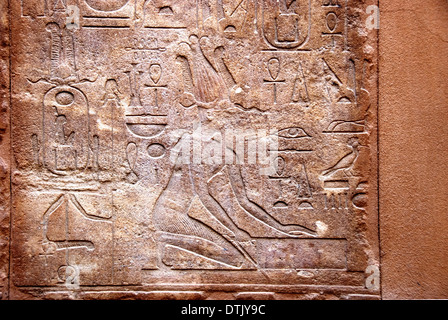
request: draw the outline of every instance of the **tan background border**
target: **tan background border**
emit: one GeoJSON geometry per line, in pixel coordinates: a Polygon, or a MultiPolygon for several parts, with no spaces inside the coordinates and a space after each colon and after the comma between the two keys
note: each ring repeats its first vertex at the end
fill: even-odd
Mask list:
{"type": "Polygon", "coordinates": [[[380,0],[381,23],[379,33],[379,130],[380,224],[382,287],[383,299],[431,299],[448,298],[448,0],[411,1],[407,0],[380,0]]]}

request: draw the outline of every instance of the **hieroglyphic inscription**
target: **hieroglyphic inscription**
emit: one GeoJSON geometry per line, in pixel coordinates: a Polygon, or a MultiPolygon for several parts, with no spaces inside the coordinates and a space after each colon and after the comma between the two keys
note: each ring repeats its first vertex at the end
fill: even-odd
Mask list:
{"type": "Polygon", "coordinates": [[[365,267],[377,263],[375,188],[376,107],[374,63],[376,44],[356,31],[364,25],[358,13],[365,3],[348,0],[225,0],[49,1],[25,0],[12,4],[13,34],[17,39],[14,54],[26,63],[14,65],[12,125],[17,128],[12,143],[16,161],[14,190],[12,276],[15,290],[44,298],[52,291],[83,292],[83,288],[108,294],[108,289],[150,291],[177,290],[182,298],[195,287],[207,293],[207,285],[215,285],[219,290],[253,292],[266,285],[277,294],[276,287],[313,292],[314,285],[325,291],[335,285],[342,289],[335,294],[379,294],[378,290],[365,288],[365,267]],[[18,30],[34,29],[33,35],[18,30]]]}

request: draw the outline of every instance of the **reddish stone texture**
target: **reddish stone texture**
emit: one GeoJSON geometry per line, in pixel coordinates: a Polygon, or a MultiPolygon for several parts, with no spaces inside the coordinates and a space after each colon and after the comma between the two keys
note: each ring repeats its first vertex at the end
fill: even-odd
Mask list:
{"type": "MultiPolygon", "coordinates": [[[[174,272],[152,274],[154,255],[147,255],[154,247],[134,240],[136,226],[119,216],[114,222],[117,227],[124,227],[115,235],[120,241],[115,243],[115,256],[122,257],[113,265],[114,281],[110,269],[109,248],[111,244],[109,225],[91,228],[87,222],[80,220],[80,230],[70,230],[77,239],[83,238],[82,230],[89,230],[94,242],[103,237],[93,251],[90,237],[79,243],[88,254],[76,257],[94,266],[80,271],[68,266],[62,266],[55,272],[41,265],[42,259],[48,259],[49,267],[58,263],[50,243],[39,252],[39,230],[46,207],[54,203],[64,204],[66,209],[73,214],[77,200],[91,202],[87,209],[94,210],[103,202],[78,194],[74,201],[69,195],[41,193],[46,189],[23,180],[20,170],[39,173],[40,155],[33,154],[39,147],[39,120],[26,122],[30,105],[42,106],[41,86],[35,92],[32,83],[38,81],[42,74],[32,69],[48,62],[49,33],[43,36],[46,47],[41,51],[29,51],[28,41],[34,37],[32,26],[49,12],[43,1],[12,1],[15,19],[14,32],[17,51],[13,63],[16,69],[25,68],[15,78],[19,87],[16,91],[16,117],[18,125],[15,130],[17,166],[15,177],[16,201],[13,225],[15,269],[9,272],[10,195],[9,62],[9,27],[7,1],[0,1],[0,42],[0,189],[0,299],[8,299],[10,295],[8,275],[12,275],[12,299],[300,299],[379,299],[380,292],[353,288],[365,282],[366,276],[375,274],[375,270],[362,274],[367,262],[358,254],[346,256],[356,273],[299,270],[296,274],[268,271],[276,287],[266,286],[265,276],[260,275],[244,287],[240,278],[222,272],[206,290],[200,285],[213,278],[213,271],[179,278],[174,272]],[[80,290],[76,282],[67,282],[67,278],[74,276],[81,271],[82,281],[93,286],[80,290]],[[112,291],[96,289],[95,283],[121,285],[112,291]],[[173,290],[164,282],[182,282],[185,290],[173,290]],[[29,68],[27,62],[30,57],[39,57],[29,68]],[[33,136],[20,124],[31,125],[33,136]],[[44,288],[56,278],[56,286],[44,288]],[[24,244],[35,241],[35,247],[24,244]],[[24,285],[38,286],[24,289],[24,285]],[[95,265],[104,272],[95,271],[95,265]]],[[[447,220],[447,117],[448,39],[446,33],[448,26],[448,3],[443,0],[430,0],[418,5],[413,1],[381,1],[381,12],[379,80],[379,141],[381,272],[381,295],[385,299],[448,298],[447,250],[448,245],[447,220]]],[[[366,224],[355,224],[351,227],[371,240],[370,263],[376,263],[376,223],[376,180],[372,179],[367,193],[362,185],[352,199],[357,208],[367,208],[366,224]]],[[[277,246],[277,256],[292,250],[303,250],[309,260],[293,259],[286,262],[258,257],[264,267],[314,264],[315,252],[309,248],[316,245],[324,252],[338,253],[342,248],[339,242],[317,242],[313,240],[301,245],[284,241],[277,246]]],[[[153,19],[147,26],[172,26],[174,22],[167,6],[159,17],[156,11],[146,7],[153,19]]],[[[126,1],[87,1],[95,10],[119,10],[126,1]]],[[[137,208],[130,203],[128,194],[117,194],[116,200],[121,210],[132,212],[152,203],[143,203],[137,208]]],[[[352,20],[361,23],[366,19],[365,8],[376,1],[359,2],[351,12],[352,20]]],[[[116,82],[107,82],[97,87],[101,97],[116,98],[116,82]]],[[[233,93],[232,99],[248,106],[257,106],[256,94],[233,93]]],[[[341,261],[327,255],[319,266],[341,267],[341,261]]],[[[376,82],[374,52],[365,55],[372,63],[369,82],[376,82]]],[[[352,50],[359,59],[364,53],[352,35],[352,50]]],[[[54,78],[71,76],[66,65],[64,70],[53,70],[54,78]]],[[[224,26],[238,24],[238,14],[221,21],[224,26]]],[[[157,143],[147,151],[157,158],[162,151],[157,143]]],[[[376,105],[375,87],[369,83],[371,104],[376,105]]],[[[188,106],[194,96],[186,95],[181,102],[188,106]]],[[[294,102],[304,101],[299,90],[293,97],[294,102]]],[[[127,172],[129,181],[136,179],[134,168],[127,172]]],[[[96,214],[103,218],[110,216],[110,209],[96,214]]],[[[370,150],[376,150],[376,139],[370,139],[370,150]]],[[[158,81],[158,69],[154,66],[152,79],[158,81]]],[[[372,138],[376,135],[376,127],[371,125],[369,129],[372,138]]],[[[263,250],[269,249],[269,241],[259,244],[263,250]]],[[[377,171],[374,160],[369,165],[370,171],[377,171]]],[[[58,238],[58,228],[50,232],[54,239],[58,238]]],[[[347,238],[356,244],[356,232],[347,238]]],[[[369,38],[376,37],[376,30],[368,32],[369,38]]],[[[200,207],[196,206],[191,213],[200,214],[200,207]]],[[[59,95],[62,102],[71,95],[59,95]]],[[[341,228],[336,221],[328,226],[341,228]]],[[[146,19],[136,14],[136,22],[146,19]]],[[[168,255],[167,262],[174,259],[175,255],[168,255]]],[[[191,11],[185,11],[184,16],[189,18],[191,11]]],[[[293,39],[286,33],[283,40],[293,39]]],[[[61,169],[66,170],[69,163],[63,164],[61,169]]],[[[330,18],[328,28],[335,22],[330,18]]],[[[85,74],[93,82],[94,76],[85,74]]],[[[238,68],[230,70],[241,74],[238,68]]],[[[213,90],[211,95],[220,94],[213,90]]]]}
{"type": "Polygon", "coordinates": [[[330,1],[314,2],[309,44],[302,53],[291,54],[291,47],[307,40],[283,27],[302,14],[290,0],[278,11],[268,9],[279,1],[259,1],[233,12],[230,1],[219,11],[208,5],[197,11],[174,3],[157,7],[138,0],[134,16],[126,1],[83,1],[82,10],[91,10],[81,20],[81,30],[65,30],[66,14],[63,1],[53,8],[42,1],[0,1],[0,192],[0,299],[380,299],[448,298],[448,219],[447,128],[448,2],[433,0],[418,5],[413,1],[381,1],[381,30],[365,30],[366,8],[377,1],[330,1]],[[233,168],[208,177],[198,168],[173,168],[165,156],[176,144],[156,134],[165,125],[170,132],[190,127],[198,118],[212,129],[222,129],[228,122],[239,128],[261,129],[271,125],[286,129],[283,149],[315,148],[312,158],[286,157],[284,169],[280,160],[271,178],[260,179],[251,166],[242,175],[233,168]],[[183,209],[188,221],[197,220],[203,233],[191,229],[195,243],[189,238],[176,238],[182,223],[171,229],[167,211],[177,218],[183,209]],[[228,231],[212,219],[216,212],[203,203],[212,196],[239,226],[228,231]],[[170,112],[169,123],[152,123],[147,127],[132,119],[148,106],[153,114],[170,112]],[[274,214],[267,227],[253,222],[251,215],[259,214],[251,202],[274,214]],[[215,231],[218,242],[233,253],[218,255],[215,244],[203,240],[215,231]],[[9,11],[11,19],[13,80],[10,88],[9,11]],[[136,79],[143,74],[145,97],[139,98],[136,79]],[[293,175],[297,182],[279,187],[285,172],[293,175]],[[10,164],[10,120],[12,116],[14,161],[10,164]],[[13,207],[10,221],[10,166],[13,172],[13,207]],[[302,145],[291,143],[300,133],[302,138],[317,138],[302,145]],[[376,107],[379,102],[379,150],[377,146],[376,107]],[[379,33],[379,75],[377,79],[376,48],[379,33]],[[203,190],[192,190],[188,177],[200,185],[203,190]],[[375,276],[381,264],[381,290],[375,276]],[[379,187],[377,174],[377,150],[379,158],[379,187]],[[338,171],[344,161],[352,165],[338,171]],[[236,178],[242,176],[244,192],[236,178]],[[11,90],[13,113],[9,108],[11,90]],[[203,82],[191,81],[198,75],[203,82]]]}
{"type": "Polygon", "coordinates": [[[50,1],[26,0],[11,3],[11,100],[12,148],[14,156],[12,180],[10,297],[14,299],[218,299],[343,299],[380,298],[377,190],[377,32],[366,29],[367,7],[375,1],[282,1],[270,0],[248,1],[50,1]],[[261,163],[269,153],[270,163],[261,163]]]}
{"type": "Polygon", "coordinates": [[[412,1],[382,1],[380,5],[381,11],[379,81],[380,105],[379,110],[380,154],[380,206],[382,293],[384,299],[427,299],[448,298],[448,123],[448,2],[444,0],[412,1]]]}
{"type": "Polygon", "coordinates": [[[8,298],[8,283],[9,261],[9,242],[10,190],[10,167],[9,162],[10,146],[9,105],[10,100],[9,59],[9,21],[7,1],[1,1],[0,4],[0,300],[8,298]]]}

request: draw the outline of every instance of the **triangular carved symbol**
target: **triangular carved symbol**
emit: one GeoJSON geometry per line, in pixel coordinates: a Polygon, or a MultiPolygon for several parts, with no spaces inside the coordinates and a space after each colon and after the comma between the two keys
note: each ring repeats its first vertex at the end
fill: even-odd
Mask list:
{"type": "Polygon", "coordinates": [[[66,9],[66,5],[63,0],[57,0],[54,6],[54,10],[57,11],[65,11],[66,9]]]}

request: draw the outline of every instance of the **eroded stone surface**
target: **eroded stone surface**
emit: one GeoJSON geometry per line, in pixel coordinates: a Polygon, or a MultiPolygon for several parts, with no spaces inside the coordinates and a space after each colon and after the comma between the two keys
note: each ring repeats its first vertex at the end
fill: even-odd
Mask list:
{"type": "Polygon", "coordinates": [[[9,251],[10,199],[10,167],[9,163],[10,151],[10,126],[9,121],[10,101],[9,58],[9,28],[8,9],[5,2],[0,2],[0,300],[8,298],[9,251]]]}
{"type": "Polygon", "coordinates": [[[346,0],[247,1],[48,1],[26,0],[11,3],[12,57],[13,192],[11,296],[21,298],[38,298],[249,299],[263,298],[294,299],[378,297],[378,262],[376,152],[376,41],[365,27],[367,2],[346,0]]]}

